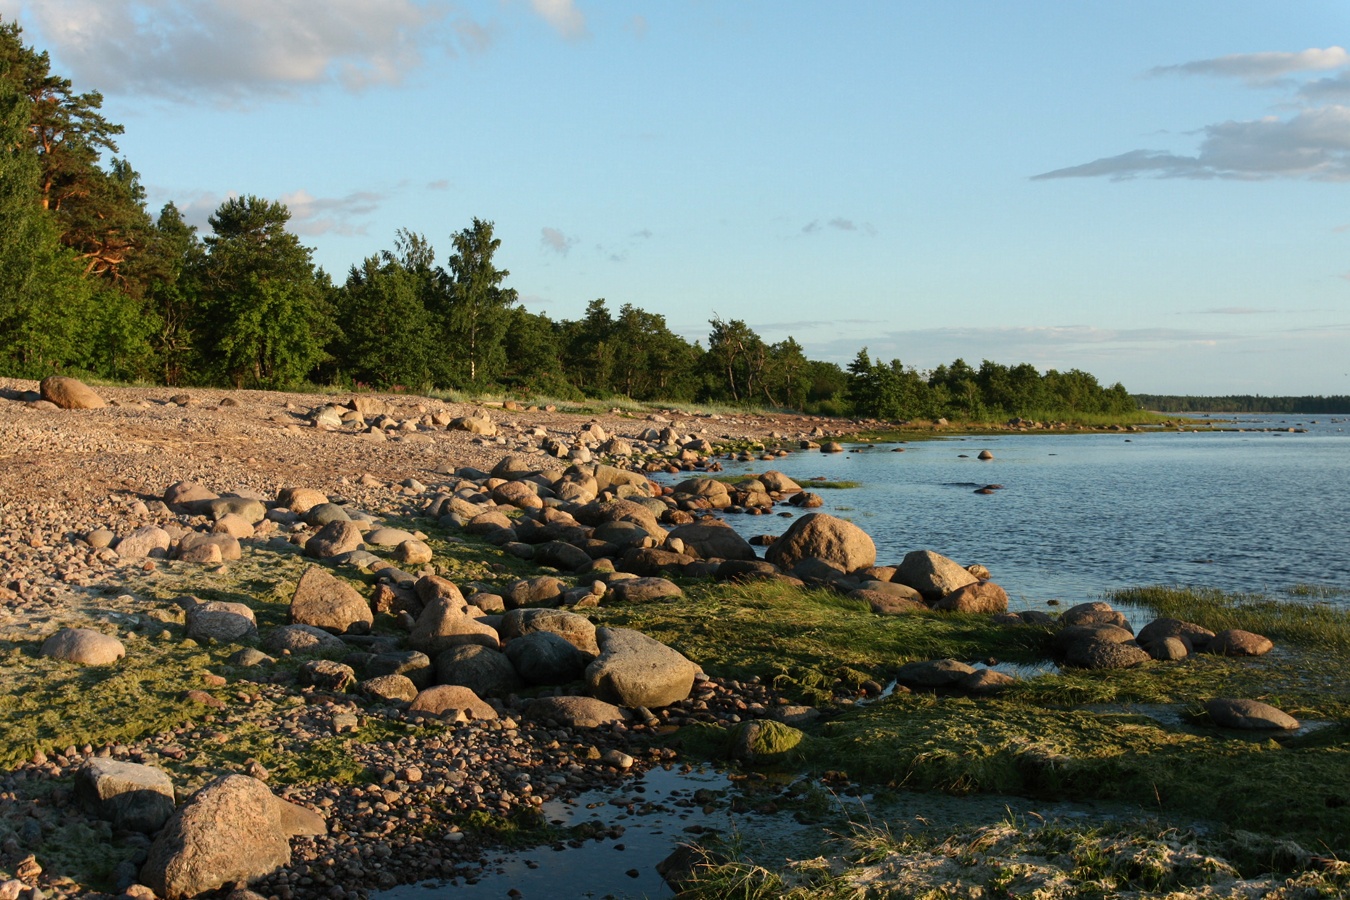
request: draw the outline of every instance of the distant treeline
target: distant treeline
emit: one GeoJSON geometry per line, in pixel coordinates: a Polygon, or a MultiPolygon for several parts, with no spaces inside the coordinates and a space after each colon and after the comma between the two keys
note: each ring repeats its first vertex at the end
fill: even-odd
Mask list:
{"type": "Polygon", "coordinates": [[[1166,413],[1196,413],[1200,412],[1245,413],[1336,414],[1350,414],[1350,395],[1316,396],[1291,396],[1269,397],[1257,395],[1201,396],[1186,396],[1135,394],[1134,399],[1142,409],[1166,413]]]}
{"type": "Polygon", "coordinates": [[[662,316],[625,303],[616,311],[597,298],[578,321],[556,321],[523,308],[494,260],[500,245],[490,221],[478,219],[451,237],[451,251],[441,261],[425,236],[400,230],[391,247],[362,260],[338,283],[313,263],[312,254],[288,228],[290,213],[284,204],[250,195],[228,199],[209,218],[211,234],[200,236],[171,202],[152,217],[138,173],[117,154],[116,138],[124,129],[102,117],[100,93],[75,93],[70,80],[51,74],[48,55],[23,45],[18,24],[0,22],[0,375],[38,379],[60,371],[121,381],[269,388],[333,385],[424,392],[440,389],[546,395],[564,399],[625,397],[643,401],[724,402],[883,418],[1074,418],[1087,415],[1130,415],[1136,409],[1122,385],[1103,388],[1092,375],[983,362],[977,370],[960,359],[931,371],[871,360],[864,348],[849,367],[808,359],[794,338],[768,343],[743,321],[712,316],[706,344],[672,333],[662,316]]]}

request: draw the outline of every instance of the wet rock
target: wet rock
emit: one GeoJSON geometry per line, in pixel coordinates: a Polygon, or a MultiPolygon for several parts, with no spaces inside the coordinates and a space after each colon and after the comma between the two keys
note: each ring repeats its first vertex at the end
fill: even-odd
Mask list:
{"type": "Polygon", "coordinates": [[[121,641],[114,637],[88,628],[63,628],[44,641],[39,652],[42,657],[53,658],[85,665],[107,666],[125,656],[125,649],[121,641]]]}
{"type": "Polygon", "coordinates": [[[1215,724],[1221,727],[1249,730],[1294,730],[1300,727],[1299,721],[1273,706],[1255,700],[1214,698],[1205,703],[1205,709],[1215,724]]]}
{"type": "Polygon", "coordinates": [[[953,659],[936,659],[910,663],[902,666],[896,676],[898,683],[920,688],[952,687],[978,671],[974,667],[953,659]]]}
{"type": "Polygon", "coordinates": [[[1273,642],[1267,637],[1238,629],[1231,629],[1216,633],[1206,647],[1207,652],[1228,656],[1256,656],[1263,655],[1273,649],[1273,642]]]}

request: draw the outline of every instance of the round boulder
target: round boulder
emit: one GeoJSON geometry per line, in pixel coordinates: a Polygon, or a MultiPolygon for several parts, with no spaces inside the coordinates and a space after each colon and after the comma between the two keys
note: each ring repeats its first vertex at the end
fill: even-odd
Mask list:
{"type": "Polygon", "coordinates": [[[927,602],[934,603],[965,586],[977,583],[978,579],[953,560],[933,551],[925,550],[916,550],[907,553],[893,576],[892,581],[907,585],[921,593],[927,602]]]}
{"type": "Polygon", "coordinates": [[[873,566],[876,562],[876,549],[871,537],[859,527],[845,520],[823,513],[810,513],[795,520],[786,532],[767,548],[764,559],[782,569],[789,570],[802,561],[809,558],[819,559],[845,572],[851,572],[873,566]]]}
{"type": "Polygon", "coordinates": [[[40,650],[41,657],[53,658],[85,665],[108,665],[125,656],[125,649],[121,641],[112,636],[88,628],[63,628],[45,640],[40,650]]]}
{"type": "Polygon", "coordinates": [[[42,398],[63,409],[97,409],[104,408],[106,404],[99,395],[81,381],[72,377],[54,375],[41,380],[39,390],[42,398]]]}
{"type": "Polygon", "coordinates": [[[1255,700],[1215,698],[1206,702],[1205,708],[1212,721],[1221,727],[1249,730],[1294,730],[1300,727],[1299,721],[1275,707],[1255,700]]]}

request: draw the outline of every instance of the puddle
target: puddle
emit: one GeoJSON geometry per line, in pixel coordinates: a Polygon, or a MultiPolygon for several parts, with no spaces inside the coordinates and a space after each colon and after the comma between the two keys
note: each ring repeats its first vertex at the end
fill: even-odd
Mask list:
{"type": "Polygon", "coordinates": [[[756,859],[776,860],[779,864],[794,852],[819,843],[819,827],[799,825],[788,813],[733,812],[730,804],[739,791],[725,773],[709,768],[655,768],[614,789],[584,793],[568,802],[552,801],[542,808],[549,823],[565,828],[595,822],[604,824],[579,846],[547,845],[493,857],[477,882],[405,885],[373,895],[381,900],[431,900],[442,897],[467,898],[510,897],[522,900],[557,897],[598,898],[668,898],[676,896],[655,869],[681,842],[694,842],[713,834],[737,839],[745,852],[756,859]]]}

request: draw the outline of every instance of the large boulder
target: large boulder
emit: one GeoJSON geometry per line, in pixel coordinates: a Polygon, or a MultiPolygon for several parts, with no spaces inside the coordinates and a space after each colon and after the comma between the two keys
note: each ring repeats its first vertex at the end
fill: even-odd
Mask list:
{"type": "Polygon", "coordinates": [[[225,601],[210,601],[196,604],[186,609],[187,636],[197,641],[215,640],[227,642],[256,638],[258,631],[253,611],[247,604],[225,601]]]}
{"type": "Polygon", "coordinates": [[[744,538],[728,525],[717,519],[706,519],[679,526],[670,531],[670,538],[677,538],[683,542],[686,553],[705,559],[748,560],[758,559],[754,549],[744,538]]]}
{"type": "Polygon", "coordinates": [[[708,505],[715,509],[725,509],[733,504],[728,486],[722,482],[706,477],[694,477],[679,483],[673,488],[673,492],[677,497],[684,496],[706,501],[708,505]]]}
{"type": "Polygon", "coordinates": [[[228,775],[207,784],[179,808],[153,843],[140,874],[141,881],[164,900],[179,900],[217,889],[229,883],[250,883],[291,862],[290,837],[296,834],[323,834],[323,820],[312,812],[280,800],[260,781],[244,775],[228,775]]]}
{"type": "Polygon", "coordinates": [[[81,381],[70,377],[53,375],[42,380],[39,387],[41,397],[63,409],[95,409],[104,408],[106,404],[99,395],[81,381]]]}
{"type": "Polygon", "coordinates": [[[595,625],[585,616],[563,610],[534,608],[512,610],[503,616],[499,628],[503,640],[507,642],[537,632],[548,632],[562,637],[578,649],[593,658],[599,653],[595,625]]]}
{"type": "Polygon", "coordinates": [[[1238,629],[1230,629],[1215,634],[1205,649],[1211,653],[1228,656],[1256,656],[1263,655],[1273,649],[1273,642],[1265,636],[1238,629]]]}
{"type": "Polygon", "coordinates": [[[1138,633],[1138,642],[1145,647],[1159,643],[1169,638],[1184,639],[1192,650],[1200,651],[1206,648],[1214,636],[1214,632],[1200,625],[1169,617],[1161,617],[1145,625],[1138,633]]]}
{"type": "Polygon", "coordinates": [[[1009,598],[1003,588],[991,581],[977,581],[951,592],[936,603],[933,608],[939,610],[979,614],[995,614],[1007,611],[1009,598]]]}
{"type": "Polygon", "coordinates": [[[1222,727],[1249,730],[1294,730],[1300,727],[1299,721],[1276,707],[1254,700],[1240,699],[1214,698],[1205,703],[1205,709],[1214,723],[1222,727]]]}
{"type": "Polygon", "coordinates": [[[242,549],[238,539],[227,533],[209,533],[191,532],[180,538],[174,556],[181,561],[207,563],[242,559],[242,549]]]}
{"type": "Polygon", "coordinates": [[[1075,605],[1061,614],[1058,620],[1061,626],[1092,625],[1107,624],[1134,632],[1127,617],[1104,601],[1092,601],[1075,605]]]}
{"type": "Polygon", "coordinates": [[[466,687],[453,685],[436,685],[420,692],[410,705],[408,711],[412,714],[421,713],[443,717],[453,717],[462,712],[466,718],[474,720],[487,720],[499,718],[494,708],[480,699],[473,691],[466,687]]]}
{"type": "Polygon", "coordinates": [[[642,603],[658,601],[671,601],[683,596],[683,591],[679,586],[667,579],[656,576],[647,576],[610,582],[607,597],[619,603],[642,603]]]}
{"type": "Polygon", "coordinates": [[[333,634],[367,634],[373,623],[373,615],[369,603],[352,585],[319,566],[310,566],[299,580],[289,608],[289,619],[292,624],[304,624],[321,628],[333,634]]]}
{"type": "Polygon", "coordinates": [[[115,828],[152,834],[160,829],[174,813],[175,795],[172,779],[162,770],[151,766],[105,758],[95,757],[88,760],[76,774],[75,785],[76,794],[100,817],[112,822],[115,828]]]}
{"type": "Polygon", "coordinates": [[[686,699],[690,694],[698,666],[673,649],[636,631],[617,628],[599,628],[596,633],[601,655],[587,667],[585,675],[590,693],[597,698],[626,707],[661,707],[686,699]]]}
{"type": "Polygon", "coordinates": [[[115,549],[119,557],[126,559],[139,559],[151,556],[164,556],[171,546],[171,536],[163,529],[154,525],[148,525],[136,529],[125,536],[116,544],[115,549]]]}
{"type": "Polygon", "coordinates": [[[91,629],[66,627],[60,630],[45,640],[40,649],[40,656],[88,665],[108,665],[125,656],[125,648],[118,638],[91,629]]]}
{"type": "Polygon", "coordinates": [[[605,727],[626,722],[629,714],[622,708],[591,697],[569,696],[540,697],[529,702],[524,709],[524,716],[526,720],[569,728],[592,728],[605,727]]]}
{"type": "Polygon", "coordinates": [[[304,487],[282,487],[277,496],[277,505],[298,515],[303,516],[315,507],[329,502],[328,497],[322,492],[316,489],[304,487]]]}
{"type": "Polygon", "coordinates": [[[326,559],[356,550],[361,549],[363,545],[363,535],[356,524],[348,520],[334,520],[322,526],[319,531],[306,541],[304,549],[305,554],[315,558],[326,559]]]}
{"type": "Polygon", "coordinates": [[[409,646],[432,657],[450,647],[466,644],[476,644],[495,650],[500,644],[497,630],[491,626],[470,615],[468,605],[461,599],[457,600],[447,596],[440,596],[429,603],[418,618],[409,637],[409,646]]]}
{"type": "Polygon", "coordinates": [[[767,548],[764,559],[782,569],[789,570],[803,560],[810,558],[820,559],[845,572],[851,572],[872,566],[876,563],[876,549],[871,537],[859,527],[845,520],[823,513],[809,513],[794,521],[787,531],[767,548]]]}
{"type": "Polygon", "coordinates": [[[263,649],[276,653],[287,651],[293,654],[323,654],[345,652],[348,645],[340,638],[318,627],[302,624],[294,624],[276,628],[266,634],[262,642],[263,649]]]}
{"type": "Polygon", "coordinates": [[[505,655],[525,682],[532,685],[557,685],[566,683],[580,678],[593,656],[583,652],[559,635],[541,631],[513,639],[506,645],[505,655]]]}
{"type": "Polygon", "coordinates": [[[935,603],[953,592],[968,585],[976,583],[978,579],[958,563],[943,555],[930,550],[917,550],[907,553],[893,576],[892,581],[908,585],[921,593],[928,603],[935,603]]]}
{"type": "Polygon", "coordinates": [[[523,681],[513,665],[504,653],[481,645],[466,644],[452,647],[437,655],[435,664],[437,680],[442,684],[461,686],[471,690],[480,697],[502,697],[518,690],[523,686],[523,681]]]}

